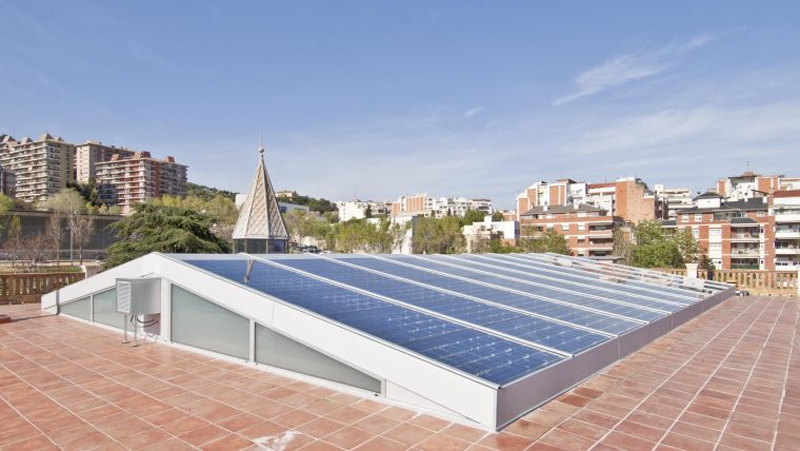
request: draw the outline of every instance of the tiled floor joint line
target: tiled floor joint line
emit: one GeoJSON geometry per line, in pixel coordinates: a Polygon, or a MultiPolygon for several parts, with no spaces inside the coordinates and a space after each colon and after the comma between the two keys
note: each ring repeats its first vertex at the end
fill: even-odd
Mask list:
{"type": "MultiPolygon", "coordinates": [[[[786,307],[787,302],[784,302],[770,329],[770,332],[762,344],[757,357],[753,365],[750,369],[748,376],[740,391],[732,408],[728,415],[715,444],[714,449],[718,449],[725,433],[730,423],[733,414],[740,401],[747,386],[751,380],[755,369],[762,357],[764,349],[769,343],[779,322],[781,315],[786,307]]],[[[736,347],[734,345],[728,355],[730,355],[736,347]]],[[[757,321],[752,323],[751,327],[756,324],[757,321]]],[[[706,383],[701,390],[707,385],[706,383]]]]}
{"type": "MultiPolygon", "coordinates": [[[[618,426],[629,418],[632,412],[649,400],[657,390],[661,388],[673,377],[712,343],[718,337],[730,327],[734,325],[736,321],[750,311],[756,304],[753,303],[735,317],[729,321],[725,327],[721,329],[709,340],[707,344],[694,353],[682,364],[676,369],[660,384],[654,389],[626,414],[623,418],[618,421],[607,431],[599,438],[595,442],[590,449],[594,449],[601,444],[602,441],[615,431],[618,426]]],[[[762,312],[766,310],[769,305],[769,301],[767,301],[762,312]]],[[[720,308],[725,304],[721,304],[715,308],[720,308]]]]}

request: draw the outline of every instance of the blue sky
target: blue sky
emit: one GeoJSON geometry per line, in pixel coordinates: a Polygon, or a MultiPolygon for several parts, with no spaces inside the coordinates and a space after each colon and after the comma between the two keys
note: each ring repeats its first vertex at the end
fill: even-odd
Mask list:
{"type": "Polygon", "coordinates": [[[718,178],[745,170],[747,160],[754,171],[800,176],[800,2],[619,2],[433,2],[226,2],[218,1],[54,2],[34,1],[0,2],[2,65],[0,69],[0,134],[35,135],[47,130],[75,143],[91,139],[151,152],[156,156],[172,155],[190,166],[191,181],[233,190],[245,190],[253,173],[260,130],[264,132],[267,162],[275,187],[330,198],[392,199],[410,193],[490,197],[501,207],[511,207],[516,194],[531,182],[565,177],[600,182],[634,174],[649,182],[704,190],[718,178]]]}

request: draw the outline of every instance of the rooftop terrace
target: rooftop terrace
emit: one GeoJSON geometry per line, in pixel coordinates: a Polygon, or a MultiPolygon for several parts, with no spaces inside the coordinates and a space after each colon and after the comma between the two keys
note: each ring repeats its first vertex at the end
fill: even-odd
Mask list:
{"type": "Polygon", "coordinates": [[[0,307],[0,313],[10,314],[16,321],[0,325],[0,448],[5,449],[354,449],[473,449],[721,449],[800,449],[800,360],[795,351],[799,307],[797,299],[747,297],[730,299],[602,371],[574,389],[521,418],[500,433],[492,433],[384,403],[300,381],[249,366],[212,358],[166,345],[149,343],[136,348],[120,343],[120,334],[64,317],[41,313],[38,305],[0,307]]]}

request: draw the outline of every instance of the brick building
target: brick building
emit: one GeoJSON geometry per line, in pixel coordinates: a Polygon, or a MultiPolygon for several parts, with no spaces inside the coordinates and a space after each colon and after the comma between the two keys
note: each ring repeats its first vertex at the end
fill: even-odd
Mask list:
{"type": "Polygon", "coordinates": [[[131,158],[123,158],[119,155],[113,155],[110,161],[96,163],[96,176],[100,200],[105,203],[119,206],[123,214],[129,214],[136,203],[144,202],[163,195],[184,196],[187,182],[187,166],[175,162],[174,158],[169,156],[163,160],[152,158],[149,152],[135,152],[131,158]]]}
{"type": "Polygon", "coordinates": [[[96,164],[109,161],[116,155],[120,158],[131,158],[135,155],[135,151],[129,149],[106,145],[88,140],[85,144],[76,145],[75,150],[74,162],[75,180],[80,183],[87,183],[92,179],[96,179],[96,164]]]}
{"type": "Polygon", "coordinates": [[[663,222],[665,227],[689,230],[697,240],[700,248],[707,253],[717,269],[752,269],[775,270],[775,217],[768,214],[769,208],[768,197],[740,196],[739,200],[725,199],[715,192],[708,192],[694,198],[697,206],[677,211],[677,219],[663,222]]]}
{"type": "Polygon", "coordinates": [[[597,183],[577,182],[571,179],[561,179],[554,182],[535,182],[518,195],[516,201],[516,210],[519,219],[525,213],[535,207],[571,206],[576,208],[581,205],[588,205],[604,210],[612,216],[618,216],[626,222],[636,223],[642,220],[655,219],[661,217],[661,204],[656,196],[641,179],[633,177],[620,178],[613,182],[597,183]]]}
{"type": "Polygon", "coordinates": [[[449,215],[463,216],[470,210],[481,211],[488,215],[493,214],[492,200],[480,198],[448,197],[432,197],[423,193],[409,196],[402,196],[395,202],[391,203],[391,214],[394,216],[422,215],[432,217],[441,217],[449,215]]]}
{"type": "MultiPolygon", "coordinates": [[[[773,194],[769,212],[774,219],[775,227],[775,269],[783,271],[794,271],[800,268],[800,189],[777,190],[773,194]]],[[[796,187],[792,183],[783,186],[796,187]]]]}
{"type": "Polygon", "coordinates": [[[615,228],[624,224],[623,218],[609,214],[606,210],[593,206],[581,204],[576,207],[571,205],[541,206],[534,207],[520,215],[520,238],[535,238],[545,231],[552,230],[564,236],[567,240],[569,246],[573,253],[579,256],[606,257],[612,254],[614,243],[613,232],[615,228]]]}
{"type": "Polygon", "coordinates": [[[36,140],[26,137],[19,141],[8,135],[0,135],[0,166],[8,173],[6,185],[13,179],[13,190],[8,186],[7,191],[12,192],[18,198],[24,201],[35,203],[44,201],[50,196],[65,188],[69,182],[74,180],[73,163],[74,145],[66,142],[60,137],[54,137],[46,133],[39,136],[36,140]]]}

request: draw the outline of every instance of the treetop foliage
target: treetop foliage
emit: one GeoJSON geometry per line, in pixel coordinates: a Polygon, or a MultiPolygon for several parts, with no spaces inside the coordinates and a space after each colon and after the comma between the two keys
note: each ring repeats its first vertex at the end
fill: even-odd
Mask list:
{"type": "Polygon", "coordinates": [[[181,206],[173,206],[153,203],[137,204],[134,213],[110,226],[117,232],[120,240],[108,248],[108,256],[104,263],[105,270],[152,252],[179,253],[230,253],[229,243],[212,232],[214,220],[210,215],[181,206]]]}
{"type": "Polygon", "coordinates": [[[221,196],[228,199],[233,202],[235,202],[236,193],[229,191],[194,183],[188,182],[186,184],[186,196],[199,198],[207,201],[212,199],[217,196],[221,196]]]}
{"type": "Polygon", "coordinates": [[[686,263],[697,262],[701,257],[701,252],[696,240],[688,229],[681,230],[665,229],[657,220],[645,220],[632,227],[629,234],[625,234],[621,228],[614,231],[615,247],[614,253],[622,258],[624,264],[645,268],[682,268],[686,263]]]}

